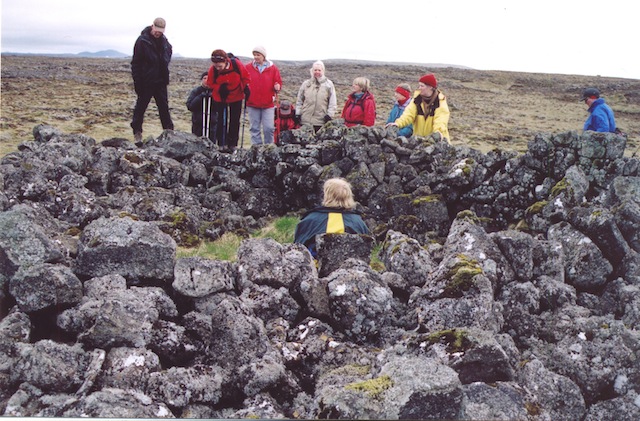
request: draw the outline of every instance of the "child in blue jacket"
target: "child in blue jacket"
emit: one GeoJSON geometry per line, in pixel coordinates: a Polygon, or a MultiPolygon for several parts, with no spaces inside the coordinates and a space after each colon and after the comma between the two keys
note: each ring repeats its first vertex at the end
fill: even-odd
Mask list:
{"type": "MultiPolygon", "coordinates": [[[[401,116],[407,106],[408,106],[412,99],[411,89],[409,84],[404,83],[399,85],[395,88],[394,95],[395,102],[388,118],[387,123],[392,123],[401,116]]],[[[413,133],[413,125],[406,126],[398,131],[398,136],[410,137],[413,133]]]]}

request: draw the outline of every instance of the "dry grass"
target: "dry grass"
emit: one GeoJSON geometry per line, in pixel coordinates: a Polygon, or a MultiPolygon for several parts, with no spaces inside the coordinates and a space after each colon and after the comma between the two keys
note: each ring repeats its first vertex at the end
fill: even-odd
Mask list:
{"type": "MultiPolygon", "coordinates": [[[[327,75],[336,85],[340,110],[350,90],[352,80],[358,76],[366,76],[371,80],[378,107],[378,123],[383,125],[391,108],[393,88],[400,82],[408,82],[415,87],[417,78],[428,70],[435,73],[452,109],[450,131],[454,144],[464,144],[484,152],[497,148],[522,152],[535,134],[541,132],[555,133],[581,129],[587,115],[584,104],[578,100],[584,86],[597,86],[615,111],[618,125],[630,135],[627,156],[640,147],[640,80],[628,79],[473,70],[457,68],[428,68],[412,65],[387,64],[326,60],[327,75]]],[[[2,55],[2,85],[0,111],[0,157],[14,150],[19,143],[33,139],[32,130],[35,125],[43,123],[56,127],[65,133],[83,133],[99,141],[116,137],[133,139],[129,125],[135,100],[128,59],[57,58],[33,56],[10,56],[2,55]]],[[[171,65],[170,104],[176,130],[190,132],[190,113],[184,105],[190,90],[197,85],[199,74],[211,64],[206,59],[174,59],[171,65]]],[[[294,100],[300,83],[309,76],[310,62],[280,62],[276,60],[286,84],[280,97],[294,100]]],[[[158,136],[162,131],[153,100],[145,116],[145,136],[158,136]]],[[[245,146],[249,145],[248,122],[245,127],[245,146]]]]}

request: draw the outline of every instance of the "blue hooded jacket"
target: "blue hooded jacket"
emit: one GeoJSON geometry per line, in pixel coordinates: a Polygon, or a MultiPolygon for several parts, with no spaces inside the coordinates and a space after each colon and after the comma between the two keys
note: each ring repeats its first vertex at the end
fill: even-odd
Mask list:
{"type": "Polygon", "coordinates": [[[583,130],[585,131],[589,130],[599,132],[616,132],[616,125],[612,109],[606,104],[603,98],[597,98],[591,105],[588,110],[589,116],[585,122],[583,130]]]}
{"type": "MultiPolygon", "coordinates": [[[[396,101],[390,113],[388,118],[387,123],[391,123],[395,122],[395,120],[401,116],[403,112],[407,105],[412,101],[410,97],[404,104],[400,104],[396,101]]],[[[403,128],[398,131],[398,136],[412,137],[413,131],[413,127],[414,126],[410,125],[403,128]]]]}

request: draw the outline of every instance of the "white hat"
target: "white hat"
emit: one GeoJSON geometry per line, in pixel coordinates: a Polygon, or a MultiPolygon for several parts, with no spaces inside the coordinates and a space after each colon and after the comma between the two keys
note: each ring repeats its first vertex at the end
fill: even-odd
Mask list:
{"type": "Polygon", "coordinates": [[[252,52],[256,52],[260,54],[266,58],[266,51],[265,47],[261,46],[257,46],[253,48],[252,52]]]}

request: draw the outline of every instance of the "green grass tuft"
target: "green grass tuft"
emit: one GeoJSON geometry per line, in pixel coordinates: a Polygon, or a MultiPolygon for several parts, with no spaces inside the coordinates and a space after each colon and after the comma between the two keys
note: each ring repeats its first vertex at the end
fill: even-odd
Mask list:
{"type": "MultiPolygon", "coordinates": [[[[237,258],[237,251],[243,239],[241,236],[228,232],[215,241],[203,241],[198,247],[192,248],[179,247],[177,253],[177,258],[198,256],[214,260],[235,261],[237,258]]],[[[292,243],[294,239],[294,234],[299,218],[294,216],[285,216],[274,220],[263,228],[251,234],[252,238],[271,238],[282,244],[292,243]]]]}

